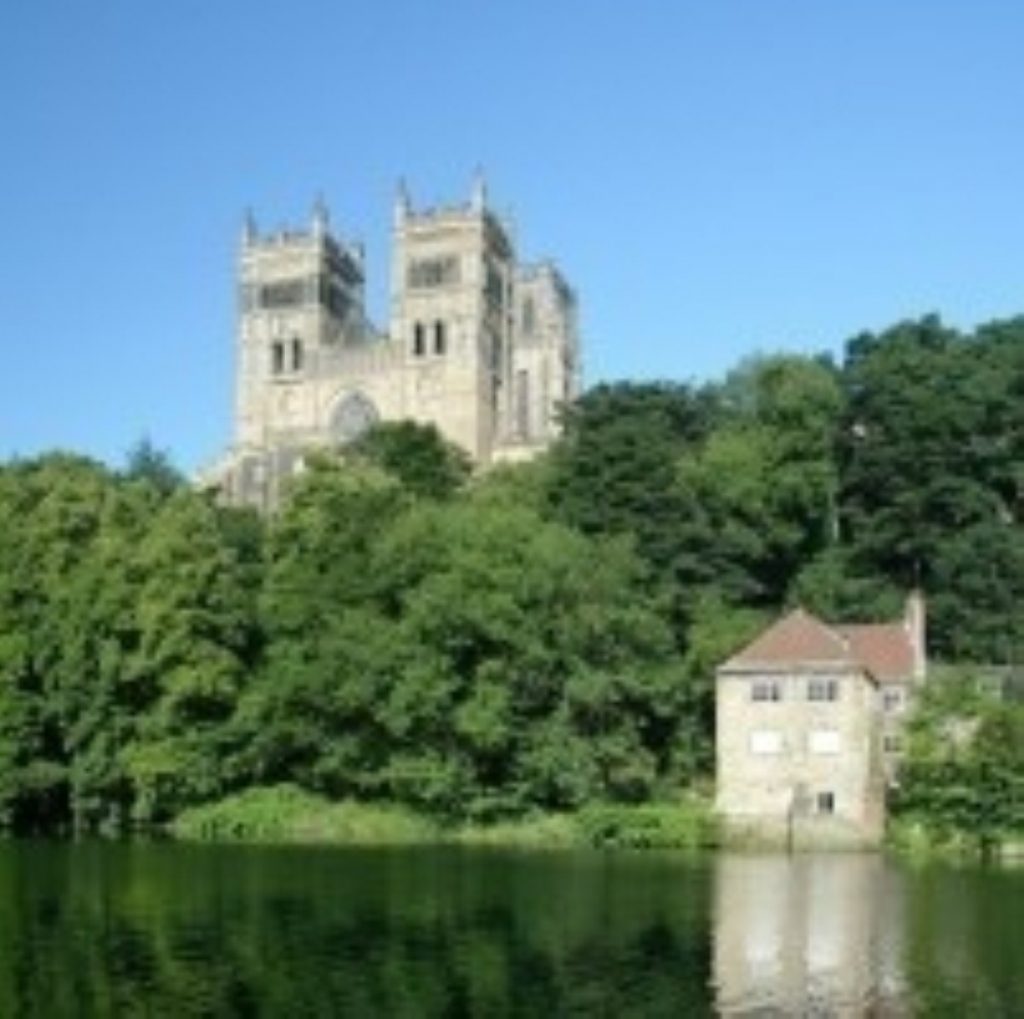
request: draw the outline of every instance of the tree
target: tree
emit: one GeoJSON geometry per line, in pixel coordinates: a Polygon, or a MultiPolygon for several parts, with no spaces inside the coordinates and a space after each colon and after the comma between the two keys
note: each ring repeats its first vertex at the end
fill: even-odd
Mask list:
{"type": "Polygon", "coordinates": [[[63,596],[99,537],[111,479],[101,466],[91,461],[59,453],[0,468],[0,828],[41,829],[66,823],[68,815],[68,760],[63,743],[61,693],[57,677],[65,634],[74,623],[63,610],[63,596]]]}
{"type": "Polygon", "coordinates": [[[231,756],[230,769],[250,780],[265,782],[293,779],[310,788],[339,795],[355,792],[371,796],[377,789],[381,741],[377,738],[374,717],[392,658],[401,651],[394,643],[394,631],[378,609],[380,583],[372,560],[375,543],[409,504],[410,496],[394,477],[371,465],[315,457],[267,531],[265,579],[259,607],[266,644],[265,661],[236,718],[232,738],[237,750],[231,756]]]}
{"type": "Polygon", "coordinates": [[[419,497],[440,499],[449,497],[465,483],[471,472],[470,457],[461,449],[443,438],[435,425],[406,421],[377,423],[356,440],[347,450],[348,456],[356,456],[376,465],[396,477],[411,494],[419,497]]]}
{"type": "Polygon", "coordinates": [[[925,689],[909,727],[908,753],[900,769],[900,785],[895,805],[898,812],[918,819],[941,838],[960,838],[988,856],[1007,838],[1019,837],[1024,828],[1024,708],[1018,703],[1000,701],[978,673],[969,669],[931,682],[925,689]]]}
{"type": "Polygon", "coordinates": [[[1000,560],[1014,560],[1019,545],[1024,421],[1020,398],[1024,381],[1024,325],[1020,320],[983,327],[973,336],[962,336],[931,316],[916,322],[902,323],[879,335],[863,334],[850,342],[843,377],[847,406],[842,433],[842,515],[844,538],[862,572],[882,576],[903,589],[918,584],[933,592],[939,609],[931,630],[934,649],[941,653],[967,652],[973,656],[1002,658],[1006,649],[999,646],[998,623],[989,629],[969,605],[986,578],[1004,578],[1000,560]]]}
{"type": "Polygon", "coordinates": [[[673,561],[676,552],[678,519],[686,508],[676,488],[676,466],[679,456],[706,436],[712,424],[713,402],[706,392],[683,385],[667,383],[601,385],[585,394],[566,414],[565,435],[551,453],[550,498],[556,518],[588,534],[633,536],[639,554],[658,571],[673,561]]]}
{"type": "Polygon", "coordinates": [[[526,508],[468,503],[446,507],[416,506],[382,541],[376,562],[381,582],[393,587],[399,643],[418,652],[404,661],[382,706],[380,721],[404,749],[388,767],[392,795],[434,811],[484,816],[520,812],[530,806],[569,807],[596,797],[644,798],[667,765],[674,745],[679,671],[668,630],[643,588],[644,571],[623,543],[595,542],[558,524],[546,523],[526,508]]]}
{"type": "Polygon", "coordinates": [[[749,361],[726,380],[721,393],[721,421],[703,442],[681,455],[677,470],[677,489],[686,509],[677,522],[680,550],[676,566],[677,583],[691,601],[709,587],[732,604],[778,606],[803,565],[833,541],[837,479],[833,450],[841,399],[834,371],[827,365],[805,358],[780,356],[749,361]]]}
{"type": "Polygon", "coordinates": [[[148,436],[144,436],[127,452],[124,476],[130,480],[143,482],[150,485],[162,496],[166,496],[184,486],[185,478],[173,464],[167,452],[156,447],[148,436]]]}

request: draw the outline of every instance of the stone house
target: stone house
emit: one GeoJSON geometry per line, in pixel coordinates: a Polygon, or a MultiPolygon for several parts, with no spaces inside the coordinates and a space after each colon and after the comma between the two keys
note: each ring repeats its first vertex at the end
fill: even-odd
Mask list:
{"type": "Polygon", "coordinates": [[[885,791],[899,757],[902,724],[914,691],[925,677],[923,600],[916,592],[908,600],[905,619],[892,624],[830,625],[800,608],[779,620],[719,668],[716,682],[717,772],[717,811],[732,834],[797,844],[871,845],[882,837],[885,814],[885,791]]]}

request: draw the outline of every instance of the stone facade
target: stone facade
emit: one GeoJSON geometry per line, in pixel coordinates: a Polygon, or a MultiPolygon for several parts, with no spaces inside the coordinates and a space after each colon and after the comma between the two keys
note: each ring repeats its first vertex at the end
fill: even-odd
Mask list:
{"type": "Polygon", "coordinates": [[[478,465],[528,457],[545,448],[559,432],[559,407],[575,399],[581,382],[576,297],[554,264],[520,265],[507,230],[488,207],[484,182],[478,178],[467,204],[416,211],[403,187],[395,200],[389,331],[377,331],[367,318],[364,300],[365,273],[362,251],[331,233],[327,209],[318,202],[308,229],[261,235],[250,218],[245,224],[239,259],[239,309],[234,443],[223,459],[200,480],[220,488],[228,501],[270,508],[279,500],[281,484],[301,466],[304,450],[348,443],[376,421],[407,419],[435,425],[446,438],[464,448],[478,465]]]}
{"type": "Polygon", "coordinates": [[[923,604],[915,594],[908,604],[907,618],[899,623],[843,627],[828,625],[800,609],[782,619],[718,669],[716,689],[717,811],[734,836],[794,844],[870,845],[879,842],[884,828],[886,783],[892,780],[902,722],[916,686],[924,680],[923,604]]]}

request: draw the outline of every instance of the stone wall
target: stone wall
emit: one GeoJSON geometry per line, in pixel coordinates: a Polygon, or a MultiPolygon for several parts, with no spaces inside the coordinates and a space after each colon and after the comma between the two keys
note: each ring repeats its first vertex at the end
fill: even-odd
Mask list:
{"type": "Polygon", "coordinates": [[[720,672],[717,681],[717,809],[728,827],[743,834],[772,840],[787,839],[794,830],[801,838],[835,842],[873,841],[881,836],[884,819],[884,779],[881,764],[878,688],[863,670],[837,668],[818,670],[795,669],[779,672],[720,672]],[[835,684],[836,700],[809,700],[809,684],[835,684]],[[774,684],[779,699],[754,700],[753,691],[755,683],[774,684]],[[831,794],[831,805],[821,799],[831,794]]]}

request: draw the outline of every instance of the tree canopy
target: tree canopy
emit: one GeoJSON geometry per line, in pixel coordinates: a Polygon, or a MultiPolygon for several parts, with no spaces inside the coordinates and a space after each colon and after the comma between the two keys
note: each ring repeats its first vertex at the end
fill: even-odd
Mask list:
{"type": "MultiPolygon", "coordinates": [[[[713,763],[713,668],[771,617],[797,601],[839,622],[896,616],[908,586],[923,586],[928,599],[930,653],[952,661],[1016,665],[1024,653],[1024,318],[993,323],[963,334],[931,316],[851,339],[842,363],[797,354],[751,357],[718,383],[605,383],[567,409],[564,436],[537,461],[471,473],[467,459],[431,427],[405,422],[378,425],[346,450],[312,454],[280,510],[268,517],[218,504],[186,485],[165,454],[144,440],[120,471],[61,452],[0,465],[0,827],[20,830],[113,828],[164,821],[184,808],[254,784],[286,781],[326,795],[397,801],[439,815],[484,819],[604,801],[641,801],[708,773],[713,763]]],[[[918,756],[906,795],[926,798],[938,775],[1002,776],[1015,791],[1021,761],[1001,754],[1020,726],[1014,710],[984,712],[972,757],[918,756]]],[[[995,802],[982,810],[996,828],[1010,823],[995,802]]]]}

